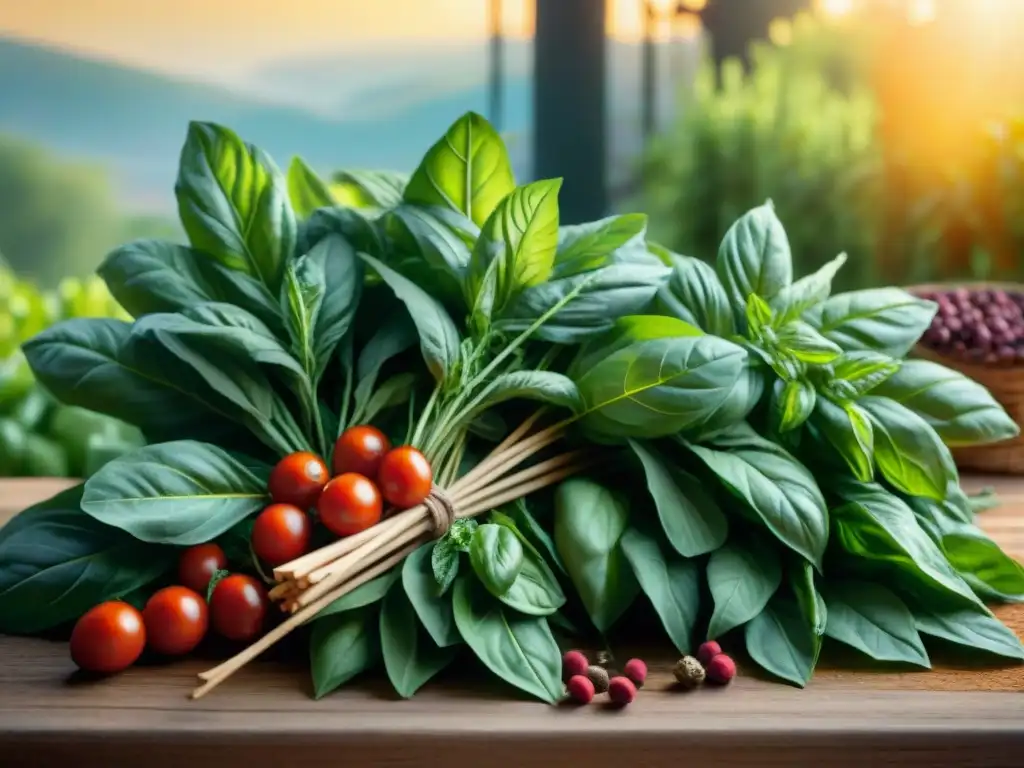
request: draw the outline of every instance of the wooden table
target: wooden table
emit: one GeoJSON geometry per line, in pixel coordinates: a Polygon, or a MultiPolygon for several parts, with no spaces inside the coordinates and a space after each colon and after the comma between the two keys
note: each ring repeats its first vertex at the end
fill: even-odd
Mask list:
{"type": "MultiPolygon", "coordinates": [[[[907,677],[824,671],[803,691],[742,675],[726,689],[705,688],[689,695],[670,690],[669,656],[654,657],[649,683],[629,709],[550,707],[517,698],[507,689],[455,680],[428,686],[412,701],[396,701],[378,681],[350,687],[317,702],[308,697],[308,673],[300,667],[265,664],[251,666],[200,702],[185,699],[204,663],[189,661],[161,668],[139,668],[101,682],[77,682],[64,644],[30,639],[0,638],[0,766],[104,766],[259,768],[263,766],[511,766],[649,767],[765,765],[897,765],[1018,766],[1024,763],[1024,685],[1012,683],[1005,692],[939,692],[914,689],[927,673],[907,677]]],[[[1011,552],[1024,557],[1024,483],[992,481],[1012,503],[984,514],[985,527],[1011,552]]],[[[52,485],[0,485],[0,523],[30,498],[52,491],[52,485]]],[[[989,482],[976,477],[970,486],[989,482]]]]}

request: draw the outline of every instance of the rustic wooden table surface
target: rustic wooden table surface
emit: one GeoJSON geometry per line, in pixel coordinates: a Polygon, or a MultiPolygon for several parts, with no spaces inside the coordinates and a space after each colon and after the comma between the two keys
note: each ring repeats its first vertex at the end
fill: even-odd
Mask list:
{"type": "MultiPolygon", "coordinates": [[[[705,688],[689,695],[670,690],[669,656],[654,657],[649,684],[629,709],[549,707],[517,698],[507,689],[455,680],[429,685],[412,701],[398,701],[377,681],[347,688],[318,702],[309,697],[307,673],[299,667],[267,663],[251,666],[204,699],[192,702],[185,697],[205,663],[189,661],[163,667],[141,667],[102,682],[76,680],[64,643],[0,637],[0,766],[110,767],[143,765],[229,768],[422,765],[469,766],[680,766],[797,765],[860,766],[868,762],[884,765],[1024,766],[1024,678],[1020,669],[891,674],[824,670],[805,691],[742,676],[726,689],[705,688]],[[936,679],[959,691],[926,690],[936,679]]],[[[1005,494],[1006,506],[983,514],[984,526],[1007,550],[1024,559],[1024,482],[971,478],[971,487],[990,484],[1005,494]]],[[[0,524],[23,505],[56,490],[50,481],[0,482],[0,524]]]]}

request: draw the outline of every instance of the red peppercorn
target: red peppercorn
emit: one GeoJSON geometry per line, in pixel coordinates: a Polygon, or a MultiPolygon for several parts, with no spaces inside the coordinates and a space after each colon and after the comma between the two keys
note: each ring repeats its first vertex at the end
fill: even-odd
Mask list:
{"type": "Polygon", "coordinates": [[[713,658],[722,653],[722,650],[718,642],[711,640],[700,645],[697,653],[697,657],[701,664],[706,667],[713,658]]]}
{"type": "Polygon", "coordinates": [[[633,682],[627,678],[622,676],[615,676],[609,682],[608,694],[611,701],[618,706],[624,706],[634,701],[637,694],[637,689],[633,682]]]}
{"type": "Polygon", "coordinates": [[[724,685],[730,682],[735,676],[737,671],[735,663],[728,655],[720,654],[711,659],[709,663],[705,665],[707,680],[720,685],[724,685]]]}
{"type": "Polygon", "coordinates": [[[587,658],[583,653],[577,650],[570,650],[563,655],[563,680],[567,680],[572,677],[578,675],[586,676],[589,665],[587,658]]]}
{"type": "Polygon", "coordinates": [[[639,659],[634,658],[627,661],[623,669],[623,674],[638,688],[643,687],[648,671],[645,662],[639,659]]]}
{"type": "Polygon", "coordinates": [[[588,704],[593,700],[595,693],[595,688],[593,683],[587,676],[578,674],[570,677],[567,683],[567,691],[572,700],[580,704],[588,704]]]}

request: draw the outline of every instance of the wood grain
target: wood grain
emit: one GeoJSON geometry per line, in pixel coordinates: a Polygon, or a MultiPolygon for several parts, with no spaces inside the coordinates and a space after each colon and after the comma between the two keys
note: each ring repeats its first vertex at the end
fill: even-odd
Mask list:
{"type": "MultiPolygon", "coordinates": [[[[898,688],[884,682],[901,676],[824,669],[804,691],[743,675],[725,689],[706,687],[691,694],[671,688],[671,656],[631,649],[648,659],[652,676],[635,703],[626,709],[550,707],[523,700],[472,670],[431,683],[411,701],[398,701],[381,680],[368,680],[315,702],[309,695],[308,673],[301,665],[263,662],[246,669],[208,697],[196,702],[185,699],[197,672],[209,665],[200,660],[136,668],[114,678],[89,682],[75,675],[64,643],[22,638],[0,638],[0,766],[116,766],[254,768],[283,765],[310,768],[340,765],[405,766],[443,764],[450,766],[642,766],[717,765],[789,766],[805,762],[821,766],[904,765],[1020,766],[1024,740],[1024,683],[1000,692],[971,691],[970,675],[1002,676],[999,670],[959,672],[968,689],[955,693],[915,690],[909,681],[941,673],[908,673],[898,688]]],[[[1024,502],[985,512],[982,521],[991,534],[1019,556],[1024,552],[1024,502]]],[[[15,491],[0,482],[0,521],[9,516],[13,497],[19,508],[32,501],[31,493],[51,494],[54,486],[22,484],[15,491]]],[[[989,484],[1024,497],[1024,481],[972,479],[973,487],[989,484]]]]}

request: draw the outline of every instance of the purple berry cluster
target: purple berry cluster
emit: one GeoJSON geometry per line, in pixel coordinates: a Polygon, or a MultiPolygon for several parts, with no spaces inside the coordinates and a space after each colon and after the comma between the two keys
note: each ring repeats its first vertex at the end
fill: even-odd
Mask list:
{"type": "Polygon", "coordinates": [[[994,289],[971,290],[960,288],[955,290],[919,293],[920,297],[938,303],[938,310],[928,330],[921,339],[924,344],[937,352],[978,363],[1007,365],[1024,361],[1024,293],[994,289]]]}

